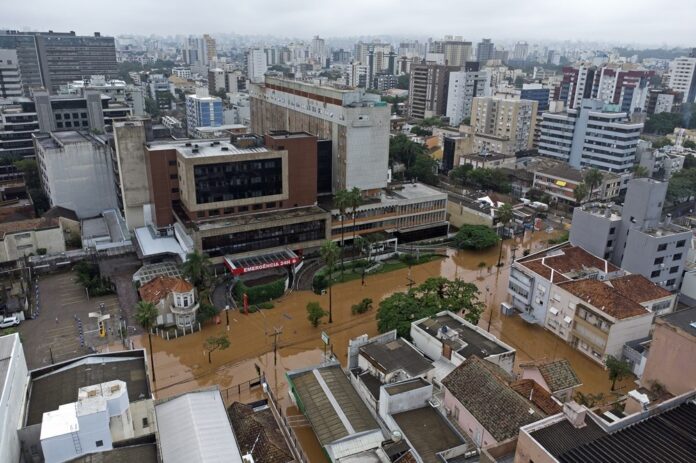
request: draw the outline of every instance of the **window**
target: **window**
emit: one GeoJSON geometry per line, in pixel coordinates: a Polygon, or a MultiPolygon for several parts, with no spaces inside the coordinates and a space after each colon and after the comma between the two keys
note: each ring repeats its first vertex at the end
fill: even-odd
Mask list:
{"type": "Polygon", "coordinates": [[[196,214],[198,218],[202,218],[205,217],[205,212],[203,211],[198,211],[200,212],[196,212],[198,213],[196,214]]]}
{"type": "Polygon", "coordinates": [[[79,117],[79,113],[72,113],[72,115],[74,119],[78,119],[79,117]]]}
{"type": "Polygon", "coordinates": [[[95,443],[96,447],[102,447],[103,445],[103,441],[101,440],[97,440],[95,443]]]}
{"type": "Polygon", "coordinates": [[[654,260],[654,265],[658,265],[663,263],[664,261],[664,257],[659,257],[654,260]]]}
{"type": "Polygon", "coordinates": [[[245,212],[249,210],[248,206],[240,206],[238,209],[239,212],[245,212]]]}
{"type": "Polygon", "coordinates": [[[149,424],[148,417],[144,417],[143,419],[142,417],[142,424],[143,428],[145,428],[149,427],[149,424]]]}
{"type": "Polygon", "coordinates": [[[179,188],[172,188],[171,191],[173,193],[179,193],[179,188]]]}
{"type": "Polygon", "coordinates": [[[610,236],[611,235],[614,234],[616,229],[615,227],[611,227],[609,231],[610,236]]]}
{"type": "Polygon", "coordinates": [[[673,259],[673,261],[676,261],[681,259],[682,257],[682,253],[676,253],[678,254],[674,254],[673,259]]]}
{"type": "Polygon", "coordinates": [[[87,113],[83,112],[82,114],[81,112],[81,117],[83,118],[87,118],[87,113]]]}
{"type": "Polygon", "coordinates": [[[64,113],[64,118],[66,119],[70,119],[71,117],[72,116],[68,113],[66,113],[65,115],[64,113]]]}
{"type": "Polygon", "coordinates": [[[686,240],[681,240],[677,242],[676,245],[677,248],[681,248],[685,246],[686,240]]]}
{"type": "Polygon", "coordinates": [[[677,273],[679,271],[679,267],[677,266],[673,266],[675,267],[671,267],[669,273],[672,274],[677,273]]]}
{"type": "Polygon", "coordinates": [[[268,202],[270,203],[266,203],[266,208],[274,208],[276,207],[276,203],[274,202],[268,202]]]}
{"type": "Polygon", "coordinates": [[[613,243],[613,240],[609,240],[607,243],[607,247],[611,247],[613,243]]]}
{"type": "Polygon", "coordinates": [[[57,122],[56,124],[57,128],[63,128],[63,123],[61,122],[57,122]]]}
{"type": "Polygon", "coordinates": [[[667,249],[667,243],[663,243],[658,246],[657,251],[663,251],[667,249]]]}
{"type": "Polygon", "coordinates": [[[661,272],[660,270],[656,270],[651,273],[651,278],[654,278],[659,277],[659,276],[661,272]]]}
{"type": "Polygon", "coordinates": [[[62,114],[59,114],[59,113],[55,115],[56,120],[62,120],[62,114]]]}
{"type": "Polygon", "coordinates": [[[178,178],[177,174],[170,174],[169,177],[172,180],[177,180],[178,178]]]}
{"type": "Polygon", "coordinates": [[[669,279],[668,281],[667,279],[666,286],[671,287],[669,286],[674,286],[674,285],[676,281],[675,279],[669,279]]]}
{"type": "Polygon", "coordinates": [[[260,204],[255,204],[252,206],[253,210],[260,210],[262,207],[262,205],[260,204]]]}
{"type": "Polygon", "coordinates": [[[223,210],[223,214],[230,214],[234,213],[234,208],[232,207],[228,208],[224,208],[223,210]]]}
{"type": "Polygon", "coordinates": [[[176,160],[170,160],[169,162],[168,160],[168,165],[171,166],[176,166],[177,164],[176,160]]]}

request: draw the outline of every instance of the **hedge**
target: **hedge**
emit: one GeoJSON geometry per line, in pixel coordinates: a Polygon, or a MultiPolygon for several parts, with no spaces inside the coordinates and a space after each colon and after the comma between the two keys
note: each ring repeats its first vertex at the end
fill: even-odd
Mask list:
{"type": "Polygon", "coordinates": [[[240,281],[235,285],[234,290],[235,299],[241,304],[243,300],[243,294],[246,293],[248,297],[248,304],[251,305],[263,303],[282,296],[285,291],[285,278],[280,278],[279,280],[267,284],[251,287],[246,286],[243,281],[240,281]]]}

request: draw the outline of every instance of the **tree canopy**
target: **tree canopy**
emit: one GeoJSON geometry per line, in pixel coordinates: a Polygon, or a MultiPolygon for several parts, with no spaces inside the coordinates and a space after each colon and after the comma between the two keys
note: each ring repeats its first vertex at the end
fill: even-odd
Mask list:
{"type": "Polygon", "coordinates": [[[455,236],[454,241],[458,248],[463,249],[480,250],[490,248],[498,243],[499,237],[493,229],[484,225],[463,225],[455,236]]]}
{"type": "Polygon", "coordinates": [[[412,322],[422,318],[432,316],[441,311],[451,311],[455,313],[462,313],[464,318],[472,323],[477,324],[485,305],[478,300],[479,289],[472,283],[468,283],[461,280],[451,280],[441,277],[430,278],[420,285],[405,292],[398,292],[381,301],[377,314],[378,332],[383,333],[395,329],[400,337],[410,338],[410,327],[412,322]]]}
{"type": "Polygon", "coordinates": [[[617,380],[619,381],[625,378],[630,376],[632,372],[630,364],[624,360],[618,359],[610,355],[606,358],[605,363],[608,373],[609,378],[612,382],[611,390],[613,391],[617,380]]]}
{"type": "Polygon", "coordinates": [[[306,307],[307,314],[307,318],[312,326],[316,328],[319,324],[322,318],[329,314],[321,306],[318,302],[314,301],[308,303],[306,307]]]}
{"type": "Polygon", "coordinates": [[[664,112],[662,113],[654,114],[647,120],[644,126],[644,132],[653,134],[662,135],[672,133],[674,129],[682,125],[682,114],[664,112]]]}
{"type": "Polygon", "coordinates": [[[451,179],[461,182],[462,185],[477,189],[490,190],[503,193],[508,193],[512,190],[507,175],[501,169],[491,168],[484,168],[474,169],[472,165],[468,164],[462,166],[458,166],[451,170],[449,175],[451,179]]]}
{"type": "Polygon", "coordinates": [[[686,201],[695,196],[696,196],[696,168],[687,168],[689,169],[684,169],[674,174],[669,181],[667,193],[667,199],[674,203],[686,201]]]}
{"type": "Polygon", "coordinates": [[[195,251],[188,254],[187,258],[182,267],[182,274],[195,286],[200,290],[206,285],[210,276],[210,263],[207,255],[195,251]]]}

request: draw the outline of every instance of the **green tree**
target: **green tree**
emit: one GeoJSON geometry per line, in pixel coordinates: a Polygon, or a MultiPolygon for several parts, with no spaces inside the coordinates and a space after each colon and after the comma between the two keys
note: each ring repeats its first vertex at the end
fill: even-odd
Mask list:
{"type": "Polygon", "coordinates": [[[666,137],[662,137],[652,142],[652,147],[656,149],[659,149],[663,147],[672,145],[673,144],[671,140],[670,139],[666,137]]]}
{"type": "Polygon", "coordinates": [[[148,114],[154,118],[158,118],[160,115],[160,111],[159,106],[157,100],[154,99],[146,96],[145,99],[145,109],[148,114]]]}
{"type": "Polygon", "coordinates": [[[611,390],[614,391],[616,382],[628,377],[632,374],[632,370],[630,364],[624,360],[618,359],[610,355],[606,358],[605,363],[608,373],[609,378],[612,382],[611,390]]]}
{"type": "Polygon", "coordinates": [[[515,88],[521,89],[523,86],[525,80],[523,76],[517,76],[514,81],[514,84],[515,88]]]}
{"type": "Polygon", "coordinates": [[[417,156],[413,167],[407,171],[409,177],[431,185],[438,185],[437,168],[437,161],[426,154],[422,154],[417,156]]]}
{"type": "Polygon", "coordinates": [[[410,74],[403,74],[399,76],[398,77],[397,84],[397,88],[400,89],[405,90],[409,90],[410,78],[410,74]]]}
{"type": "Polygon", "coordinates": [[[351,209],[353,220],[353,232],[352,247],[355,248],[356,246],[356,227],[357,209],[361,206],[363,201],[361,192],[359,188],[355,187],[348,192],[348,202],[351,209]]]}
{"type": "Polygon", "coordinates": [[[648,119],[644,125],[644,132],[652,134],[663,135],[672,133],[674,129],[682,125],[682,116],[678,113],[672,113],[664,112],[662,113],[654,114],[648,119]]]}
{"type": "Polygon", "coordinates": [[[667,199],[674,203],[674,204],[690,200],[696,195],[696,168],[690,168],[688,169],[683,169],[672,176],[669,181],[667,193],[667,199]]]}
{"type": "Polygon", "coordinates": [[[577,204],[581,204],[588,194],[588,189],[586,184],[584,183],[580,183],[574,188],[573,193],[575,200],[577,204]]]}
{"type": "Polygon", "coordinates": [[[345,242],[344,244],[345,229],[344,225],[347,209],[350,205],[351,198],[350,197],[350,193],[345,189],[337,192],[334,197],[334,205],[338,210],[340,215],[341,225],[341,247],[340,251],[341,265],[341,275],[343,275],[344,269],[344,254],[345,242]]]}
{"type": "MultiPolygon", "coordinates": [[[[689,149],[696,150],[696,141],[690,140],[685,140],[682,144],[682,145],[684,148],[689,149]]],[[[690,154],[687,156],[691,156],[693,159],[693,155],[690,154]]]]}
{"type": "Polygon", "coordinates": [[[684,160],[683,169],[688,169],[695,168],[696,166],[696,156],[692,155],[690,153],[686,155],[684,160]]]}
{"type": "Polygon", "coordinates": [[[595,188],[600,186],[603,180],[603,175],[597,168],[593,168],[586,172],[583,179],[585,184],[587,184],[589,191],[589,195],[591,199],[593,195],[595,188]]]}
{"type": "Polygon", "coordinates": [[[457,247],[461,249],[481,250],[489,248],[497,244],[499,239],[500,239],[494,230],[484,225],[463,225],[455,236],[454,241],[457,247]]]}
{"type": "Polygon", "coordinates": [[[320,252],[321,258],[327,266],[328,272],[329,307],[329,323],[333,323],[332,314],[332,299],[333,271],[339,256],[339,249],[335,242],[328,240],[321,245],[320,252]]]}
{"type": "Polygon", "coordinates": [[[389,160],[390,164],[396,163],[400,163],[405,165],[408,170],[415,162],[418,155],[425,153],[425,148],[420,144],[412,141],[404,134],[398,134],[395,136],[390,138],[389,145],[389,160]]]}
{"type": "Polygon", "coordinates": [[[307,314],[307,318],[313,327],[316,328],[319,324],[322,318],[328,314],[321,306],[318,302],[314,301],[308,303],[306,307],[307,314]]]}
{"type": "Polygon", "coordinates": [[[633,177],[636,178],[642,178],[649,177],[649,173],[647,168],[638,164],[636,164],[633,169],[633,177]]]}
{"type": "Polygon", "coordinates": [[[226,334],[216,336],[211,336],[207,338],[204,344],[204,349],[207,350],[208,354],[209,363],[212,363],[212,352],[219,350],[224,350],[230,347],[231,343],[226,334]]]}
{"type": "Polygon", "coordinates": [[[219,309],[202,298],[201,299],[197,315],[197,320],[201,323],[214,318],[219,313],[219,309]]]}
{"type": "Polygon", "coordinates": [[[513,208],[509,203],[505,203],[499,207],[496,213],[498,220],[501,225],[500,247],[499,252],[499,256],[497,266],[499,267],[501,266],[503,245],[503,231],[506,225],[512,220],[513,216],[513,208]]]}
{"type": "Polygon", "coordinates": [[[150,358],[153,382],[156,382],[154,361],[151,337],[151,329],[155,326],[157,318],[159,314],[157,309],[154,304],[142,300],[137,303],[136,308],[135,318],[138,324],[147,332],[148,338],[150,358]]]}
{"type": "Polygon", "coordinates": [[[195,251],[186,255],[186,262],[183,263],[182,268],[182,274],[197,288],[201,291],[206,287],[211,274],[210,269],[210,262],[208,256],[197,251],[195,251]]]}
{"type": "Polygon", "coordinates": [[[361,302],[352,306],[351,309],[352,314],[360,314],[364,313],[368,311],[372,308],[373,300],[370,298],[364,298],[361,302]]]}

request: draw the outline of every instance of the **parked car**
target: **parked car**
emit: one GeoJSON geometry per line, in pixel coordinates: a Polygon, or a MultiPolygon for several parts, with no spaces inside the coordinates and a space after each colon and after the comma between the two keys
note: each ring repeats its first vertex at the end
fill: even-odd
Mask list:
{"type": "Polygon", "coordinates": [[[20,320],[15,316],[11,316],[13,317],[2,318],[4,319],[0,322],[0,329],[17,326],[20,324],[20,320]]]}

